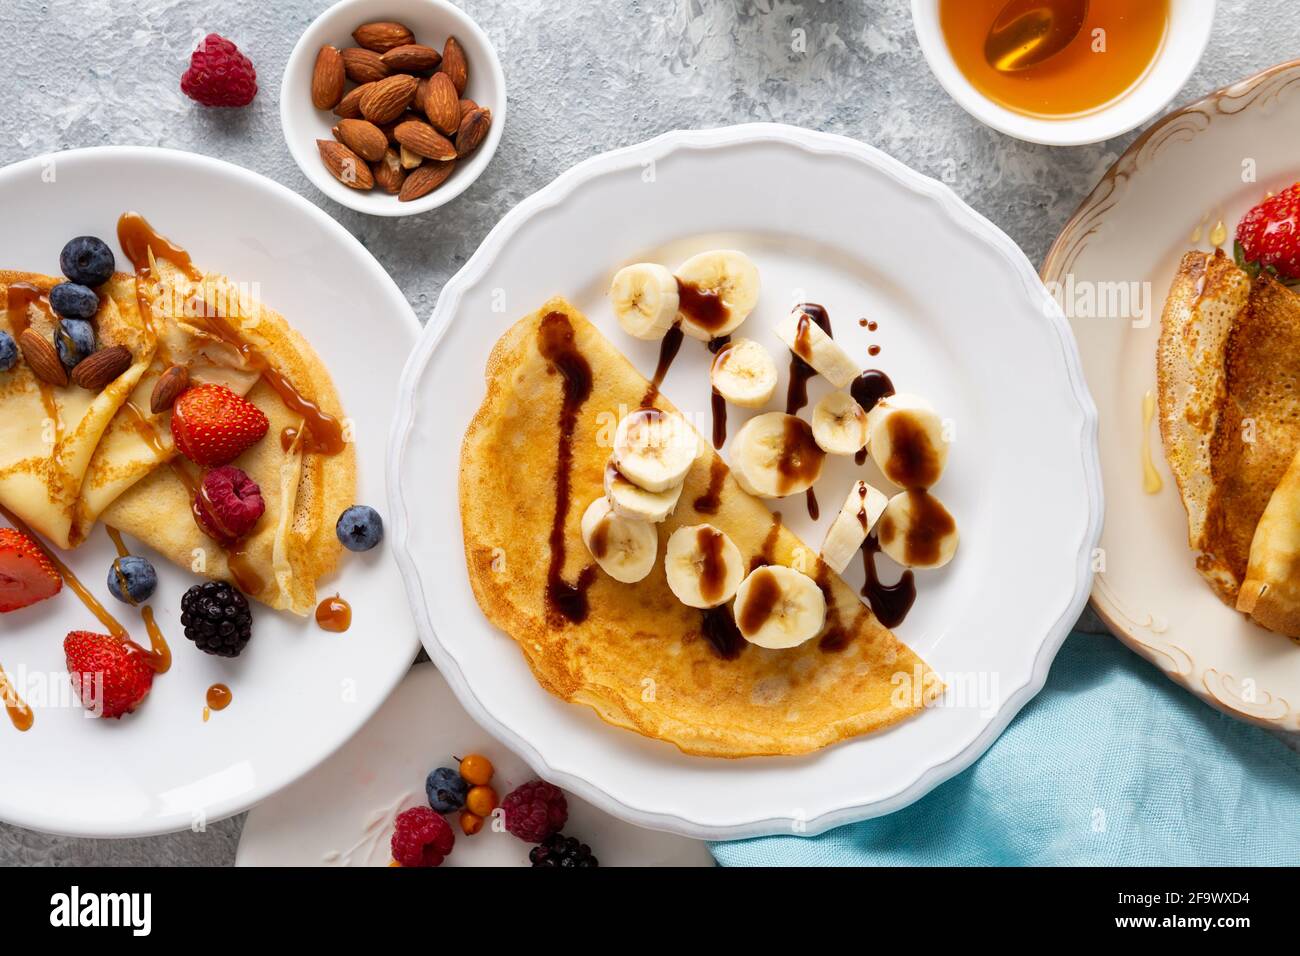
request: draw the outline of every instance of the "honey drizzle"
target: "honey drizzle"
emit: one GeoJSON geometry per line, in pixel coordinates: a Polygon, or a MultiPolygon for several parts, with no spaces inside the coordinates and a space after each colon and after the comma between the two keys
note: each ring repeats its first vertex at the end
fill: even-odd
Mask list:
{"type": "MultiPolygon", "coordinates": [[[[140,608],[140,613],[150,640],[149,664],[156,674],[166,673],[171,668],[172,658],[170,648],[156,621],[151,606],[146,605],[140,608]]],[[[130,554],[118,530],[110,526],[104,526],[115,547],[120,558],[125,558],[130,554]]],[[[121,588],[123,595],[127,593],[124,583],[121,588]]]]}
{"type": "Polygon", "coordinates": [[[1154,465],[1151,452],[1150,432],[1155,410],[1155,397],[1153,391],[1149,390],[1143,395],[1142,406],[1142,432],[1141,451],[1143,470],[1143,489],[1148,494],[1155,494],[1162,490],[1163,482],[1154,465]]]}
{"type": "Polygon", "coordinates": [[[352,619],[352,610],[347,601],[337,594],[321,601],[315,612],[315,619],[319,627],[323,630],[336,633],[342,633],[349,629],[352,619]]]}
{"type": "Polygon", "coordinates": [[[212,711],[222,711],[232,702],[233,695],[229,687],[221,683],[215,683],[208,688],[205,694],[205,705],[203,709],[203,721],[208,722],[212,711]]]}
{"type": "MultiPolygon", "coordinates": [[[[28,313],[30,307],[35,304],[49,319],[52,324],[57,324],[50,307],[47,294],[31,283],[19,282],[9,286],[6,295],[6,311],[13,337],[17,341],[30,324],[28,313]]],[[[55,445],[61,442],[65,429],[52,385],[35,375],[46,415],[55,425],[55,445]]]]}
{"type": "Polygon", "coordinates": [[[61,561],[35,534],[26,524],[3,505],[0,505],[0,513],[17,529],[29,537],[41,550],[55,567],[67,585],[98,620],[111,636],[120,639],[127,639],[129,635],[126,629],[108,611],[81,582],[66,564],[61,561]]]}
{"type": "Polygon", "coordinates": [[[26,732],[34,725],[34,713],[17,692],[4,669],[0,665],[0,697],[3,701],[6,712],[13,726],[20,732],[26,732]]]}

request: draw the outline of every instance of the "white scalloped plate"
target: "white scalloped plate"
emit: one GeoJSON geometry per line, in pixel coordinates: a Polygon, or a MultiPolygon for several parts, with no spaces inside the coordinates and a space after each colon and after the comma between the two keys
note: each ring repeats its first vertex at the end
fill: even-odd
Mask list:
{"type": "Polygon", "coordinates": [[[1270,190],[1281,190],[1300,178],[1300,60],[1272,67],[1168,115],[1143,134],[1114,165],[1061,232],[1043,265],[1043,280],[1061,285],[1100,411],[1102,467],[1107,489],[1104,572],[1096,576],[1092,603],[1120,640],[1161,667],[1173,680],[1223,711],[1276,729],[1300,731],[1300,649],[1284,637],[1266,631],[1223,605],[1195,571],[1193,554],[1187,546],[1187,517],[1163,454],[1156,424],[1148,432],[1153,462],[1164,483],[1154,496],[1143,491],[1141,407],[1144,393],[1155,388],[1155,352],[1163,304],[1181,256],[1190,249],[1211,250],[1209,237],[1220,220],[1225,225],[1228,251],[1238,220],[1270,190]],[[1149,310],[1130,319],[1117,295],[1134,282],[1149,310]],[[1107,289],[1108,316],[1087,308],[1085,289],[1107,289]]]}
{"type": "MultiPolygon", "coordinates": [[[[677,132],[584,162],[512,210],[447,286],[404,374],[388,470],[393,537],[424,644],[471,715],[547,778],[615,815],[646,826],[707,838],[736,838],[776,832],[811,832],[901,808],[972,762],[1043,683],[1050,661],[1085,601],[1102,508],[1092,408],[1067,324],[1015,244],[945,188],[857,141],[782,126],[750,125],[709,131],[677,132]],[[689,253],[724,244],[748,250],[760,268],[765,292],[742,332],[782,352],[771,328],[795,300],[820,301],[831,311],[838,340],[864,364],[884,368],[900,388],[929,395],[958,429],[948,471],[936,490],[957,516],[964,537],[956,560],[943,571],[919,575],[918,605],[897,632],[964,696],[876,736],[855,739],[806,757],[728,761],[684,756],[672,746],[603,725],[590,710],[558,701],[537,686],[514,643],[489,625],[476,605],[465,573],[456,488],[462,433],[483,396],[483,370],[491,346],[508,325],[555,293],[565,294],[648,374],[655,364],[656,347],[621,334],[605,297],[612,272],[627,262],[650,258],[674,265],[689,253]],[[858,325],[864,315],[879,321],[876,333],[858,325]]],[[[682,410],[708,418],[707,352],[687,343],[663,388],[682,410]]],[[[779,503],[792,529],[816,546],[856,473],[846,459],[819,482],[823,519],[812,523],[799,500],[779,503]]],[[[828,386],[814,379],[813,403],[828,386]]],[[[744,416],[732,408],[732,434],[744,416]]]]}
{"type": "MultiPolygon", "coordinates": [[[[0,617],[0,660],[36,710],[35,726],[20,734],[0,716],[0,820],[26,827],[74,836],[125,837],[196,827],[238,813],[306,773],[359,730],[409,668],[417,649],[397,567],[386,543],[367,555],[345,555],[338,571],[320,582],[322,596],[340,591],[355,609],[352,628],[344,634],[324,633],[312,620],[254,605],[254,638],[239,659],[225,660],[201,653],[182,635],[180,597],[198,578],[136,545],[157,567],[160,582],[152,605],[173,653],[172,669],[155,680],[149,697],[136,712],[119,720],[92,720],[70,694],[61,640],[71,630],[99,627],[68,588],[54,599],[0,617]],[[225,682],[234,693],[230,706],[203,722],[205,691],[213,682],[225,682]]],[[[27,160],[0,170],[0,200],[10,227],[0,239],[0,261],[8,268],[57,274],[59,251],[71,236],[102,235],[125,263],[114,241],[117,217],[132,208],[190,251],[196,262],[244,284],[303,333],[328,366],[356,435],[358,499],[382,508],[382,467],[399,370],[416,339],[419,324],[399,288],[356,239],[318,208],[277,183],[229,163],[178,151],[136,147],[108,147],[56,153],[27,160]]],[[[143,635],[139,614],[107,595],[106,578],[115,552],[103,528],[96,528],[84,545],[63,557],[79,577],[139,640],[143,635]]]]}

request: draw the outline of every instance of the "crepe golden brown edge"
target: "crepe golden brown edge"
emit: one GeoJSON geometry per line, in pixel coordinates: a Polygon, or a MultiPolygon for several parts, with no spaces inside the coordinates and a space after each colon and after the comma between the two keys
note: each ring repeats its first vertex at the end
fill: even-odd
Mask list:
{"type": "MultiPolygon", "coordinates": [[[[613,428],[622,413],[638,405],[649,383],[607,339],[565,300],[557,297],[510,328],[495,345],[486,365],[486,396],[464,435],[460,465],[459,494],[467,569],[473,592],[487,619],[515,640],[540,685],[559,698],[591,707],[605,722],[674,744],[686,753],[725,757],[806,753],[848,738],[880,730],[913,715],[942,693],[942,683],[922,660],[878,622],[852,589],[832,573],[827,583],[829,619],[851,634],[842,652],[822,651],[816,638],[795,649],[775,651],[747,645],[734,661],[719,657],[701,632],[702,612],[683,606],[667,587],[662,561],[663,545],[676,527],[708,521],[728,533],[748,562],[760,555],[773,524],[772,511],[725,476],[716,515],[697,514],[691,503],[705,493],[716,454],[706,441],[686,478],[677,512],[658,527],[661,557],[647,579],[632,585],[619,584],[598,571],[587,594],[591,613],[581,624],[548,620],[546,601],[548,539],[554,513],[562,381],[537,348],[537,331],[544,316],[557,311],[569,317],[577,346],[592,368],[592,394],[579,410],[573,438],[572,495],[564,520],[564,578],[571,583],[591,561],[579,533],[580,516],[588,503],[603,493],[602,478],[613,428]]],[[[815,552],[782,527],[769,554],[774,563],[796,566],[818,561],[815,552]]],[[[670,411],[674,406],[660,395],[655,404],[670,411]]]]}

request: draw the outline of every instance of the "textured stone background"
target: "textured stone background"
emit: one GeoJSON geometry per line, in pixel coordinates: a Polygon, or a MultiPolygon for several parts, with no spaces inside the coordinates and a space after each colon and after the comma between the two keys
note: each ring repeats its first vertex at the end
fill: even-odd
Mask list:
{"type": "MultiPolygon", "coordinates": [[[[268,176],[307,196],[350,229],[389,270],[422,319],[430,313],[440,289],[506,210],[581,159],[676,128],[705,128],[747,121],[776,121],[840,133],[874,144],[922,172],[942,176],[973,206],[1005,230],[1037,264],[1072,211],[1136,134],[1091,147],[1053,148],[1024,144],[982,127],[952,102],[933,79],[916,45],[906,0],[459,0],[492,39],[504,64],[510,100],[509,120],[495,160],[478,182],[448,208],[400,220],[370,218],[335,205],[315,190],[292,162],[279,129],[277,95],[282,68],[300,33],[329,3],[318,0],[0,0],[0,164],[56,149],[105,144],[146,144],[191,150],[231,161],[268,176]],[[232,38],[255,63],[262,89],[251,108],[234,112],[203,110],[180,94],[178,82],[194,42],[210,30],[232,38]],[[791,30],[806,31],[807,53],[791,53],[791,30]]],[[[116,841],[55,838],[0,825],[0,864],[231,864],[242,821],[242,816],[211,826],[205,833],[116,841]]],[[[1300,55],[1300,29],[1288,0],[1220,0],[1214,36],[1198,70],[1176,101],[1182,103],[1264,67],[1300,55]]]]}

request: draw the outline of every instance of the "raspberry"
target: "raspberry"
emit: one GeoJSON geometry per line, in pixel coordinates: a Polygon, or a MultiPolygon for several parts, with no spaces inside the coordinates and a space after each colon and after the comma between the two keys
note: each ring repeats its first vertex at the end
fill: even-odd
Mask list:
{"type": "Polygon", "coordinates": [[[507,795],[501,804],[507,830],[517,837],[529,843],[541,843],[561,829],[567,821],[567,801],[562,791],[545,781],[537,780],[522,785],[507,795]]]}
{"type": "Polygon", "coordinates": [[[435,867],[441,865],[446,855],[450,853],[454,844],[454,832],[445,819],[427,807],[418,806],[402,812],[396,819],[394,832],[391,841],[392,858],[403,867],[435,867]]]}
{"type": "Polygon", "coordinates": [[[214,33],[208,35],[192,54],[189,68],[181,78],[181,89],[186,95],[203,105],[214,107],[241,107],[250,104],[257,93],[256,72],[252,64],[231,41],[214,33]]]}
{"type": "Polygon", "coordinates": [[[241,469],[231,466],[222,466],[209,471],[203,480],[200,493],[196,496],[194,508],[201,527],[208,536],[221,543],[231,544],[246,536],[252,529],[265,511],[265,504],[258,485],[241,469]]]}

